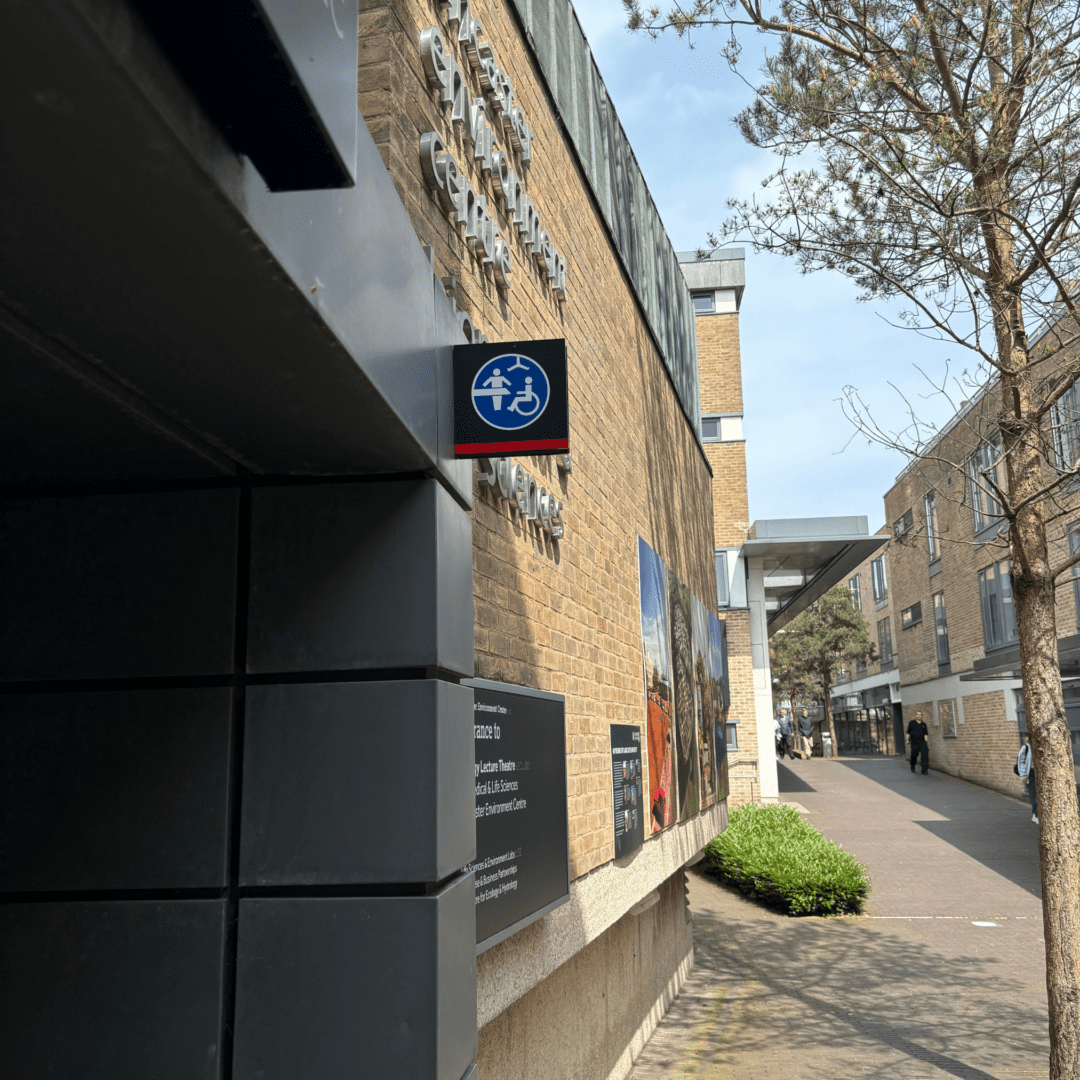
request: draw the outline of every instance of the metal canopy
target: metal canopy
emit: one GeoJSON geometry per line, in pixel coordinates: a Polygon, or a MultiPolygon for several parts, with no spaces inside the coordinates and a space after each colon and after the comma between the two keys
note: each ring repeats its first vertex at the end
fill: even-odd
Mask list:
{"type": "Polygon", "coordinates": [[[761,520],[753,523],[740,553],[746,559],[760,559],[764,574],[768,633],[772,635],[888,542],[888,534],[869,534],[866,516],[761,520]]]}
{"type": "Polygon", "coordinates": [[[0,38],[6,43],[0,95],[5,104],[4,166],[0,171],[0,371],[10,392],[0,397],[0,482],[14,485],[229,475],[240,465],[254,473],[324,475],[420,471],[448,476],[463,502],[471,496],[471,471],[453,462],[448,373],[452,343],[462,337],[374,143],[360,124],[356,187],[272,194],[250,163],[235,154],[133,9],[103,0],[44,0],[39,4],[0,5],[0,38]]]}

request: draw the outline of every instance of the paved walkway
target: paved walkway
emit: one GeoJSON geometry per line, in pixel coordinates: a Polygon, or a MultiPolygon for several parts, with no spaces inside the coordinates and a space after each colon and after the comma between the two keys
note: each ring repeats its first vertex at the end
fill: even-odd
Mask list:
{"type": "Polygon", "coordinates": [[[902,758],[793,761],[781,766],[781,801],[799,803],[812,823],[867,865],[874,886],[866,917],[794,919],[776,915],[697,874],[690,875],[697,963],[688,983],[631,1071],[632,1080],[845,1080],[864,1077],[885,1080],[1026,1080],[1047,1077],[1048,1042],[1036,829],[1026,804],[937,773],[912,775],[902,758]]]}

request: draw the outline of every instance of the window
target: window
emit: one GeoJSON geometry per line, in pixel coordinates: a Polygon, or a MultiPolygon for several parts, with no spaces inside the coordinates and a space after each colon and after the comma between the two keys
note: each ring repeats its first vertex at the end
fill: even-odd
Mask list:
{"type": "Polygon", "coordinates": [[[1051,418],[1055,452],[1059,469],[1066,472],[1076,466],[1080,457],[1080,385],[1074,382],[1051,410],[1051,418]]]}
{"type": "Polygon", "coordinates": [[[878,646],[882,668],[892,663],[893,657],[890,618],[886,617],[878,621],[877,626],[878,646]]]}
{"type": "Polygon", "coordinates": [[[999,461],[1001,453],[1001,436],[995,436],[983,444],[968,463],[968,469],[972,501],[974,522],[974,533],[978,534],[998,523],[1001,515],[1001,507],[994,496],[990,481],[998,485],[1000,481],[999,461]]]}
{"type": "Polygon", "coordinates": [[[745,562],[738,556],[739,548],[715,549],[715,561],[717,580],[717,602],[719,608],[747,608],[745,562]]]}
{"type": "Polygon", "coordinates": [[[1010,576],[1010,560],[1004,559],[979,572],[979,578],[985,647],[988,651],[1016,642],[1018,638],[1010,576]]]}
{"type": "Polygon", "coordinates": [[[857,678],[865,676],[867,673],[867,663],[865,659],[857,659],[855,671],[857,678]]]}
{"type": "MultiPolygon", "coordinates": [[[[1077,626],[1080,627],[1080,564],[1075,564],[1072,569],[1074,600],[1076,610],[1077,626]]],[[[1068,535],[1070,556],[1080,554],[1080,522],[1070,527],[1068,535]]]]}
{"type": "Polygon", "coordinates": [[[691,295],[696,314],[705,313],[710,313],[715,311],[715,295],[714,291],[693,291],[691,295]]]}
{"type": "Polygon", "coordinates": [[[883,603],[887,598],[887,584],[885,560],[884,554],[871,562],[873,596],[876,603],[883,603]]]}
{"type": "Polygon", "coordinates": [[[854,605],[857,610],[861,611],[861,575],[856,575],[850,578],[848,584],[852,597],[854,605]]]}
{"type": "Polygon", "coordinates": [[[737,725],[733,724],[725,724],[726,742],[727,751],[736,751],[738,747],[737,725]]]}
{"type": "Polygon", "coordinates": [[[907,629],[922,621],[921,603],[917,603],[906,609],[901,612],[901,630],[907,629]]]}
{"type": "Polygon", "coordinates": [[[728,442],[744,440],[742,414],[716,414],[718,415],[703,416],[701,422],[702,442],[728,442]]]}
{"type": "Polygon", "coordinates": [[[939,674],[947,674],[950,662],[949,646],[944,596],[943,592],[938,592],[933,596],[936,644],[939,669],[939,674]]]}
{"type": "Polygon", "coordinates": [[[913,515],[910,509],[894,522],[893,529],[893,534],[894,538],[899,538],[911,530],[913,526],[913,515]]]}
{"type": "Polygon", "coordinates": [[[929,557],[932,562],[940,557],[936,493],[932,491],[926,495],[924,500],[929,557]]]}
{"type": "Polygon", "coordinates": [[[956,707],[955,700],[938,701],[938,720],[942,730],[943,737],[957,738],[956,707]]]}

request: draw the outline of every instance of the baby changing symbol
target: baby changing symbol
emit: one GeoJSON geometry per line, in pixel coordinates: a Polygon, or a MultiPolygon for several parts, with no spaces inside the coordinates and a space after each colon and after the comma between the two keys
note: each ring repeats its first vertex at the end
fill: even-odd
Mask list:
{"type": "Polygon", "coordinates": [[[550,386],[546,373],[536,361],[528,357],[512,354],[496,357],[484,364],[476,374],[472,386],[472,400],[476,412],[485,423],[500,430],[517,430],[535,421],[544,412],[550,396],[550,386]]]}

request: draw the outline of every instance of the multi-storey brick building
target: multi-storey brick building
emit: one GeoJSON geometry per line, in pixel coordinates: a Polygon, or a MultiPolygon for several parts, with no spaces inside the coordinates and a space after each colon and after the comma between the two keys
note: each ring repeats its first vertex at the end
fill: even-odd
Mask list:
{"type": "Polygon", "coordinates": [[[727,629],[732,701],[726,719],[732,803],[778,799],[768,638],[884,542],[866,535],[866,518],[812,518],[751,522],[749,518],[739,328],[739,312],[745,286],[744,253],[741,248],[719,249],[706,258],[693,251],[678,255],[695,305],[701,394],[703,444],[711,466],[718,609],[727,629]]]}
{"type": "Polygon", "coordinates": [[[750,613],[747,601],[744,567],[738,556],[750,526],[748,503],[739,324],[739,312],[745,287],[744,251],[738,248],[716,250],[709,259],[699,259],[696,252],[679,252],[680,263],[694,302],[699,369],[702,441],[712,470],[712,499],[718,607],[726,626],[731,684],[731,705],[725,718],[730,779],[730,805],[735,806],[760,799],[762,790],[758,751],[757,710],[751,652],[750,613]]]}
{"type": "MultiPolygon", "coordinates": [[[[1008,540],[991,481],[1001,476],[996,418],[1001,403],[993,386],[960,409],[921,458],[910,463],[884,498],[892,539],[888,550],[892,606],[896,614],[894,635],[905,718],[921,712],[930,729],[930,766],[1015,796],[1022,792],[1012,768],[1024,725],[1017,628],[1012,597],[1008,540]]],[[[1080,499],[1074,484],[1058,492],[1047,526],[1052,559],[1080,549],[1080,499]]],[[[1077,659],[1080,589],[1067,583],[1058,589],[1056,617],[1063,676],[1072,675],[1077,659]]],[[[1047,443],[1050,463],[1076,459],[1069,449],[1080,433],[1073,389],[1048,420],[1047,443]]],[[[1065,699],[1075,754],[1080,743],[1080,697],[1073,682],[1065,680],[1065,699]]]]}

